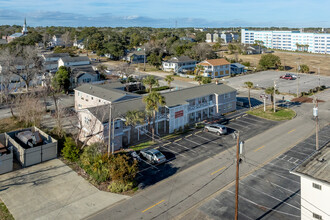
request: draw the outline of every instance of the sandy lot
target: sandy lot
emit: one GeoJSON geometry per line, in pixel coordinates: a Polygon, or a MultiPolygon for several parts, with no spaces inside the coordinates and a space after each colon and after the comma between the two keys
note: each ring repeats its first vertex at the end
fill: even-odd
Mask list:
{"type": "MultiPolygon", "coordinates": [[[[301,64],[305,64],[309,66],[311,72],[313,72],[317,73],[317,69],[312,66],[319,67],[320,67],[320,74],[330,76],[330,55],[318,54],[299,53],[289,52],[282,52],[276,51],[272,54],[279,56],[281,60],[282,64],[290,68],[290,70],[286,70],[292,72],[296,72],[297,65],[298,64],[294,62],[298,62],[301,64]]],[[[256,66],[258,63],[261,56],[262,55],[238,55],[238,58],[243,60],[244,61],[248,61],[250,62],[252,66],[256,66]]],[[[229,58],[234,58],[234,55],[224,55],[229,58]]]]}

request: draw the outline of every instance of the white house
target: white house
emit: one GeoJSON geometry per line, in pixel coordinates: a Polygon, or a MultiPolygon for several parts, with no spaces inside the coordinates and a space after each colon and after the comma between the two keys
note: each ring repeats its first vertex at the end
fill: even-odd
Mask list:
{"type": "Polygon", "coordinates": [[[301,164],[297,167],[292,170],[291,173],[300,176],[301,192],[301,219],[304,220],[311,219],[326,220],[330,220],[330,146],[325,146],[320,150],[315,153],[301,164]]]}
{"type": "Polygon", "coordinates": [[[58,60],[58,67],[65,66],[74,66],[89,65],[91,64],[90,59],[86,56],[81,56],[77,57],[63,57],[58,60]]]}
{"type": "Polygon", "coordinates": [[[202,67],[202,71],[201,72],[204,77],[218,78],[230,75],[230,63],[225,59],[221,58],[221,59],[208,59],[201,62],[196,65],[202,67]]]}
{"type": "Polygon", "coordinates": [[[73,43],[73,47],[74,46],[80,49],[84,49],[85,47],[84,42],[83,44],[84,40],[77,40],[75,39],[73,43]]]}
{"type": "Polygon", "coordinates": [[[49,44],[50,47],[61,46],[65,45],[64,44],[63,39],[62,41],[61,35],[53,35],[53,36],[50,41],[49,44]]]}
{"type": "Polygon", "coordinates": [[[61,58],[66,57],[70,57],[69,53],[52,53],[48,54],[42,54],[42,59],[43,57],[44,61],[57,61],[61,58]]]}
{"type": "Polygon", "coordinates": [[[190,70],[194,70],[196,65],[197,61],[192,59],[187,56],[182,56],[178,57],[172,57],[171,59],[162,62],[162,69],[165,71],[172,71],[176,73],[184,72],[185,71],[190,70]]]}

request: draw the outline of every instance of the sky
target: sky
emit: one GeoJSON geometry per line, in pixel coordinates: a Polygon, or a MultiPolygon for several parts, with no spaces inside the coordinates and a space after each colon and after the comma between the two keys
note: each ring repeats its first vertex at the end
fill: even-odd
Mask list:
{"type": "Polygon", "coordinates": [[[177,23],[177,27],[208,27],[212,28],[223,27],[269,27],[273,26],[278,27],[330,27],[330,14],[328,11],[330,7],[330,0],[231,0],[227,1],[221,0],[132,0],[63,0],[0,0],[0,25],[22,25],[26,16],[28,26],[68,26],[79,27],[86,26],[109,27],[121,27],[140,26],[174,28],[177,23]]]}

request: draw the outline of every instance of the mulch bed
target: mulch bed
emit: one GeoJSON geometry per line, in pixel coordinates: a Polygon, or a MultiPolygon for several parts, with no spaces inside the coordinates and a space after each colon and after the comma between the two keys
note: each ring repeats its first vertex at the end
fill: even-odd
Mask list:
{"type": "MultiPolygon", "coordinates": [[[[313,103],[313,98],[307,97],[298,97],[300,98],[295,98],[291,100],[292,102],[307,103],[313,103]]],[[[321,100],[317,99],[317,102],[323,102],[325,101],[321,100]]]]}

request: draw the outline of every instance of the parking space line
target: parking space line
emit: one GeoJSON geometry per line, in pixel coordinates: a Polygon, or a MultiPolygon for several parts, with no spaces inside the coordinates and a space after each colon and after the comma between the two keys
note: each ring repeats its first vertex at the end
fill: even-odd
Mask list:
{"type": "Polygon", "coordinates": [[[193,143],[197,145],[198,146],[200,146],[206,148],[206,146],[204,146],[204,144],[196,142],[197,141],[193,141],[189,139],[185,138],[185,140],[193,143]]]}
{"type": "Polygon", "coordinates": [[[166,200],[161,200],[161,201],[157,203],[142,211],[142,213],[143,213],[156,206],[160,204],[166,200]]]}
{"type": "Polygon", "coordinates": [[[183,139],[181,138],[174,140],[174,142],[177,142],[183,139]]]}
{"type": "Polygon", "coordinates": [[[202,131],[201,129],[199,132],[198,130],[195,134],[201,133],[202,131]]]}
{"type": "Polygon", "coordinates": [[[292,130],[287,133],[289,134],[297,129],[292,129],[292,130]]]}
{"type": "Polygon", "coordinates": [[[223,167],[219,169],[220,170],[215,171],[212,173],[210,174],[213,175],[218,172],[226,168],[226,166],[223,167]]]}
{"type": "Polygon", "coordinates": [[[194,135],[205,140],[210,141],[208,142],[214,143],[218,145],[220,143],[218,143],[214,141],[212,141],[204,137],[199,135],[194,135]]]}
{"type": "Polygon", "coordinates": [[[265,147],[266,146],[262,146],[258,148],[253,151],[256,152],[261,149],[265,147]]]}
{"type": "Polygon", "coordinates": [[[170,142],[163,144],[163,147],[168,145],[172,143],[170,142]]]}
{"type": "Polygon", "coordinates": [[[182,156],[185,157],[187,157],[181,153],[175,151],[169,148],[163,147],[165,146],[162,146],[163,148],[170,151],[176,155],[182,156]]]}
{"type": "Polygon", "coordinates": [[[184,138],[187,138],[193,135],[191,134],[188,135],[184,138]]]}
{"type": "Polygon", "coordinates": [[[186,147],[183,145],[177,143],[173,143],[178,145],[182,147],[183,147],[189,151],[191,151],[195,153],[198,153],[196,151],[187,147],[186,147]]]}

